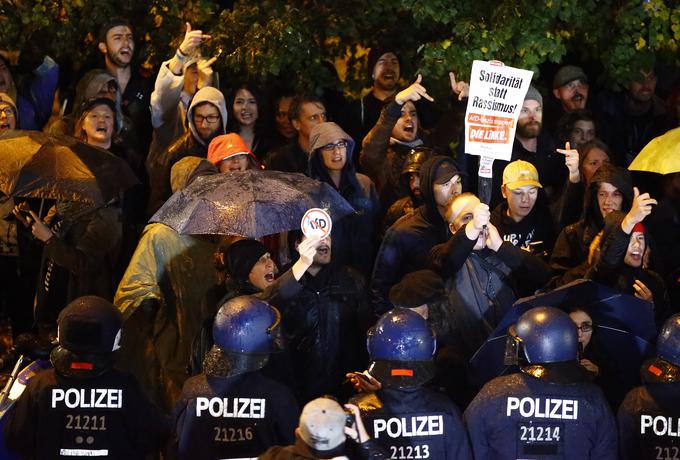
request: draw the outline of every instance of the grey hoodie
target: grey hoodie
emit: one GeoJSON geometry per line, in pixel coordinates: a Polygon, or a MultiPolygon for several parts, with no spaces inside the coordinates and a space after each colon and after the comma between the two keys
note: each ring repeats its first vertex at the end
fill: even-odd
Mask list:
{"type": "Polygon", "coordinates": [[[203,87],[195,94],[187,112],[187,120],[188,126],[195,140],[205,147],[207,147],[207,143],[201,139],[196,129],[193,119],[193,111],[200,103],[208,102],[215,106],[220,113],[222,121],[222,134],[226,132],[226,128],[228,115],[224,96],[221,91],[213,87],[203,87]]]}

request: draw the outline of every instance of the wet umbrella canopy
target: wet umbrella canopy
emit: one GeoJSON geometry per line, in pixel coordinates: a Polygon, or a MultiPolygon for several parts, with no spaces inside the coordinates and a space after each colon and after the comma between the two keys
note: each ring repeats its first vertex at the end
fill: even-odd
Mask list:
{"type": "Polygon", "coordinates": [[[591,280],[578,280],[546,293],[518,300],[471,359],[472,380],[479,386],[497,376],[513,370],[504,364],[504,354],[508,329],[525,311],[538,306],[552,306],[567,310],[573,307],[587,308],[591,313],[595,329],[594,335],[599,338],[604,350],[611,358],[614,366],[624,374],[636,378],[643,360],[650,355],[657,335],[653,311],[649,303],[611,287],[601,285],[591,280]]]}
{"type": "Polygon", "coordinates": [[[151,219],[151,222],[158,222],[168,225],[180,234],[215,234],[238,235],[250,238],[255,238],[299,228],[302,217],[309,208],[318,207],[326,210],[334,221],[355,211],[347,201],[329,185],[300,174],[269,171],[247,170],[199,177],[186,188],[176,192],[151,219]]]}
{"type": "Polygon", "coordinates": [[[102,149],[89,145],[69,136],[53,135],[35,131],[9,131],[0,135],[0,192],[9,196],[30,197],[68,201],[90,202],[97,204],[104,204],[117,197],[123,191],[133,186],[139,182],[125,161],[102,149]]]}

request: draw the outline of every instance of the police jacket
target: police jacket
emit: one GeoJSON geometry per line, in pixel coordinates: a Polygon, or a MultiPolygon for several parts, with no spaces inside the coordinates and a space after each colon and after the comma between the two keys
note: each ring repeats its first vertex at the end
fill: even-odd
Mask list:
{"type": "Polygon", "coordinates": [[[615,420],[600,389],[592,383],[558,384],[550,383],[522,373],[498,377],[486,384],[465,411],[464,420],[467,427],[476,460],[485,460],[561,458],[565,460],[610,459],[615,460],[617,456],[617,440],[615,420]]]}
{"type": "Polygon", "coordinates": [[[103,456],[114,459],[143,459],[146,455],[159,451],[169,431],[169,424],[166,416],[148,402],[135,381],[130,375],[114,370],[92,378],[64,378],[52,368],[34,376],[10,413],[5,428],[5,438],[9,449],[15,451],[20,457],[35,459],[80,458],[86,456],[103,456]]]}
{"type": "Polygon", "coordinates": [[[371,300],[374,313],[379,316],[392,308],[388,298],[390,288],[401,280],[405,274],[418,270],[426,268],[428,263],[428,253],[433,246],[445,242],[449,236],[448,225],[439,213],[435,202],[433,189],[435,173],[441,162],[433,162],[422,167],[420,172],[423,203],[412,216],[402,218],[389,228],[383,240],[377,255],[373,271],[371,286],[371,300]]]}
{"type": "Polygon", "coordinates": [[[459,336],[461,350],[465,356],[471,356],[482,344],[511,307],[517,298],[522,295],[528,295],[549,281],[552,271],[542,259],[505,241],[496,252],[486,248],[476,251],[472,250],[477,240],[468,239],[463,226],[446,243],[435,246],[430,253],[430,266],[444,278],[449,303],[459,336]]]}
{"type": "Polygon", "coordinates": [[[254,458],[272,446],[293,443],[299,414],[299,409],[293,395],[286,387],[263,376],[257,371],[226,377],[214,377],[201,374],[186,381],[175,411],[175,428],[171,448],[171,458],[188,459],[235,459],[254,458]]]}
{"type": "Polygon", "coordinates": [[[472,455],[466,434],[460,418],[460,413],[455,404],[443,395],[424,386],[405,390],[389,389],[382,389],[374,393],[357,396],[353,402],[361,409],[365,427],[371,437],[386,449],[391,458],[413,459],[418,458],[426,458],[442,460],[459,459],[472,459],[472,455]]]}
{"type": "Polygon", "coordinates": [[[680,382],[673,383],[657,383],[649,384],[635,388],[628,393],[618,411],[618,420],[620,451],[620,458],[624,460],[641,460],[663,458],[680,458],[680,382]]]}
{"type": "Polygon", "coordinates": [[[282,324],[287,350],[290,355],[296,378],[296,386],[301,403],[326,394],[331,394],[341,398],[341,386],[346,373],[366,366],[365,346],[363,346],[366,331],[370,323],[370,311],[362,277],[355,271],[349,268],[330,265],[322,268],[315,277],[306,272],[300,280],[303,289],[292,298],[279,302],[276,306],[282,310],[282,324]]]}

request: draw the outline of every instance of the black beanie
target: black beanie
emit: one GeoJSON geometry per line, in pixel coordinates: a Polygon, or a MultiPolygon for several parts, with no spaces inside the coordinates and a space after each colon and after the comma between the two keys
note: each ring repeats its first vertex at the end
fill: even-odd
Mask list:
{"type": "Polygon", "coordinates": [[[405,308],[415,308],[425,304],[428,304],[442,297],[445,293],[444,284],[442,278],[437,274],[430,270],[419,270],[405,275],[400,282],[392,287],[389,292],[389,299],[393,306],[405,308]]]}
{"type": "Polygon", "coordinates": [[[231,244],[225,252],[225,267],[227,274],[234,278],[237,282],[242,283],[248,280],[250,272],[261,256],[269,252],[268,248],[257,240],[247,239],[237,241],[231,244]]]}

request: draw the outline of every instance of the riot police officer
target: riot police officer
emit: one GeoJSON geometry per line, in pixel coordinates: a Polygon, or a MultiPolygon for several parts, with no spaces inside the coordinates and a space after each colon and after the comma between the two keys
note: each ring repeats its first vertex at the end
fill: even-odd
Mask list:
{"type": "Polygon", "coordinates": [[[148,454],[159,451],[169,433],[169,419],[145,398],[133,377],[113,369],[114,353],[119,347],[122,321],[119,311],[108,301],[96,296],[86,296],[75,299],[58,316],[58,346],[51,352],[50,359],[54,368],[41,372],[31,379],[9,416],[5,430],[7,446],[22,458],[40,459],[73,458],[96,456],[119,459],[143,459],[148,454]]]}
{"type": "Polygon", "coordinates": [[[290,390],[283,385],[267,378],[259,370],[267,363],[270,353],[281,349],[280,312],[267,303],[252,296],[242,296],[231,299],[223,304],[216,315],[213,327],[214,345],[203,360],[203,373],[186,380],[176,410],[175,431],[171,451],[180,459],[216,459],[255,458],[274,444],[292,444],[299,414],[299,409],[290,390]]]}
{"type": "Polygon", "coordinates": [[[657,343],[657,356],[647,361],[642,367],[641,372],[645,385],[635,388],[628,393],[619,409],[618,416],[618,423],[620,438],[620,457],[625,460],[630,459],[640,460],[649,459],[680,460],[680,313],[668,318],[661,330],[657,343]]]}
{"type": "Polygon", "coordinates": [[[353,400],[361,410],[369,434],[386,449],[392,459],[471,459],[472,455],[458,409],[455,404],[443,395],[424,386],[434,375],[433,359],[436,349],[436,336],[423,317],[414,311],[403,308],[395,308],[382,316],[368,333],[367,344],[370,359],[369,374],[380,382],[381,388],[374,392],[358,396],[353,400]]]}
{"type": "Polygon", "coordinates": [[[538,307],[525,312],[509,330],[506,357],[512,357],[521,369],[520,373],[498,377],[485,385],[465,411],[464,420],[467,426],[476,460],[531,459],[547,459],[551,458],[568,460],[605,459],[616,459],[617,438],[614,417],[600,389],[588,380],[591,376],[578,362],[578,342],[576,326],[565,312],[553,307],[538,307]]]}

